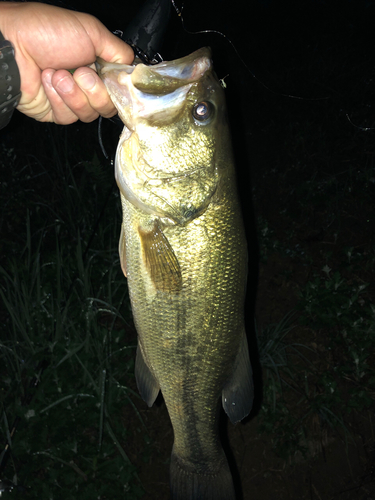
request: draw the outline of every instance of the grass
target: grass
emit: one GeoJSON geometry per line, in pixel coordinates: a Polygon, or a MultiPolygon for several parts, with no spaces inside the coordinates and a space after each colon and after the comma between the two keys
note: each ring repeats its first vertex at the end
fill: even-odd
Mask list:
{"type": "Polygon", "coordinates": [[[295,316],[292,325],[285,316],[278,324],[268,326],[258,334],[259,351],[264,372],[263,405],[260,415],[260,431],[272,433],[277,453],[286,458],[311,453],[310,444],[314,434],[330,431],[345,442],[353,441],[353,434],[350,430],[352,421],[374,408],[375,392],[375,293],[373,285],[375,246],[370,229],[366,234],[364,226],[373,220],[373,177],[375,173],[373,163],[367,160],[358,170],[354,165],[342,170],[339,175],[318,169],[314,161],[305,154],[307,164],[298,166],[298,183],[293,180],[297,170],[287,169],[279,176],[279,189],[285,199],[298,188],[296,203],[285,203],[283,212],[273,221],[260,215],[258,221],[258,236],[262,268],[265,274],[268,266],[283,277],[282,282],[295,282],[295,292],[288,291],[295,316]],[[299,339],[299,351],[305,358],[292,356],[296,340],[299,339]]]}
{"type": "MultiPolygon", "coordinates": [[[[310,73],[319,83],[325,80],[330,98],[319,102],[282,102],[260,92],[250,102],[258,104],[266,119],[262,126],[255,127],[249,148],[253,170],[253,189],[260,255],[260,281],[268,280],[268,287],[259,293],[259,301],[268,300],[269,290],[277,288],[277,298],[272,305],[277,311],[275,324],[267,325],[268,318],[257,318],[259,324],[267,324],[258,333],[258,346],[263,368],[263,404],[258,418],[261,431],[271,434],[277,453],[287,459],[316,453],[311,441],[332,435],[346,445],[360,435],[364,443],[372,442],[373,432],[365,421],[365,415],[374,410],[375,392],[375,314],[374,262],[375,254],[374,225],[375,165],[373,113],[367,110],[373,98],[367,79],[372,72],[365,55],[360,62],[361,37],[352,37],[345,54],[345,64],[336,65],[343,53],[338,54],[330,44],[328,50],[320,50],[319,45],[324,39],[317,41],[315,52],[318,59],[304,57],[299,60],[297,74],[310,73]],[[294,312],[293,321],[286,322],[285,311],[294,312]],[[296,354],[296,342],[304,359],[296,354]]],[[[294,69],[286,62],[290,73],[281,84],[286,88],[293,85],[294,69]]],[[[282,65],[272,67],[274,74],[287,75],[282,65]]],[[[316,96],[315,88],[310,88],[310,96],[316,96]]]]}
{"type": "MultiPolygon", "coordinates": [[[[310,162],[300,168],[298,204],[287,205],[277,220],[277,226],[260,214],[258,222],[258,236],[263,274],[270,265],[284,276],[283,281],[296,283],[296,292],[290,295],[295,319],[291,324],[292,312],[275,325],[269,325],[258,333],[259,351],[264,374],[263,404],[259,417],[261,431],[272,434],[276,452],[285,458],[316,453],[310,443],[319,434],[330,432],[346,442],[354,442],[353,420],[358,419],[375,405],[375,294],[373,284],[375,245],[370,231],[363,234],[362,223],[353,228],[352,218],[371,222],[373,217],[372,179],[375,172],[372,162],[362,164],[360,171],[354,167],[348,168],[338,175],[320,171],[310,162]],[[356,241],[357,245],[353,246],[353,234],[358,234],[356,241]],[[299,269],[299,276],[294,273],[288,269],[299,269]],[[296,349],[296,338],[300,343],[296,349]]],[[[291,177],[295,172],[284,172],[280,187],[281,192],[296,189],[291,177]]]]}
{"type": "Polygon", "coordinates": [[[136,415],[133,399],[139,397],[128,386],[129,379],[133,378],[133,363],[135,352],[135,339],[129,340],[130,309],[126,284],[120,269],[117,249],[120,220],[119,202],[112,178],[98,160],[97,153],[89,152],[91,160],[76,162],[73,151],[68,151],[67,136],[56,127],[44,126],[50,137],[50,152],[43,159],[27,156],[28,165],[22,165],[12,150],[8,150],[8,161],[2,165],[6,182],[2,184],[3,228],[9,228],[9,238],[1,242],[9,257],[0,267],[1,285],[0,289],[2,334],[0,346],[1,425],[0,440],[5,449],[0,456],[1,478],[6,484],[29,498],[69,499],[84,498],[113,498],[121,492],[128,498],[140,498],[142,490],[136,471],[126,452],[127,431],[119,417],[122,407],[127,404],[132,406],[136,415]],[[20,220],[7,219],[15,210],[20,220]],[[23,177],[26,171],[29,178],[27,184],[23,177]]]}
{"type": "Polygon", "coordinates": [[[263,403],[259,417],[259,431],[271,434],[276,452],[285,459],[315,454],[317,450],[311,445],[314,439],[322,439],[322,432],[326,435],[328,430],[347,443],[354,443],[354,437],[350,428],[351,414],[360,415],[374,407],[375,393],[375,371],[373,363],[375,352],[375,307],[366,291],[368,283],[354,283],[352,278],[347,278],[325,266],[321,273],[308,282],[302,291],[295,311],[285,316],[278,324],[269,325],[257,334],[260,360],[263,370],[263,403]],[[296,343],[290,336],[293,329],[302,331],[315,332],[315,337],[325,336],[325,345],[314,342],[296,343]]]}

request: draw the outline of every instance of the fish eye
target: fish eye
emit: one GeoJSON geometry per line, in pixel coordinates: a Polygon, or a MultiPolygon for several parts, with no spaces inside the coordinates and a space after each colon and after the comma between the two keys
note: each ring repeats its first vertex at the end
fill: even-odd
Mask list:
{"type": "Polygon", "coordinates": [[[192,113],[194,118],[200,122],[204,122],[211,118],[213,114],[214,108],[211,102],[207,101],[204,101],[197,103],[194,105],[192,113]]]}

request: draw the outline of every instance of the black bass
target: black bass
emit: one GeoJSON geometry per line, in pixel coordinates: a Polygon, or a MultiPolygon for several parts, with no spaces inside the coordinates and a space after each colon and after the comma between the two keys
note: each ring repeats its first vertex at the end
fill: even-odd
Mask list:
{"type": "Polygon", "coordinates": [[[174,500],[234,500],[235,496],[232,478],[218,435],[219,399],[233,424],[243,419],[251,410],[253,395],[252,375],[244,324],[244,301],[247,273],[247,247],[236,188],[234,164],[223,90],[213,70],[210,49],[203,48],[186,57],[149,66],[143,64],[119,65],[98,61],[97,68],[125,126],[118,145],[115,172],[122,199],[123,221],[119,247],[122,268],[127,278],[134,320],[139,335],[135,371],[138,388],[145,402],[151,407],[161,389],[172,422],[174,438],[170,469],[171,492],[174,500]]]}

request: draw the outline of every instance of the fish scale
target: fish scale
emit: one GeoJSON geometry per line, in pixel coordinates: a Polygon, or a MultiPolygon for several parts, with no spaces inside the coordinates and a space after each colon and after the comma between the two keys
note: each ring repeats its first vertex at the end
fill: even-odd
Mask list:
{"type": "Polygon", "coordinates": [[[122,234],[119,247],[122,268],[126,272],[133,315],[138,335],[138,345],[135,371],[138,387],[144,400],[151,406],[161,389],[173,427],[174,439],[170,470],[172,500],[234,500],[235,496],[231,473],[218,435],[219,405],[220,396],[225,410],[234,424],[246,416],[251,409],[253,393],[252,378],[245,331],[243,311],[247,270],[247,253],[245,236],[237,194],[233,158],[222,89],[212,69],[209,49],[205,48],[185,58],[148,67],[141,64],[125,68],[98,62],[99,73],[126,124],[119,143],[116,162],[116,177],[121,193],[123,212],[122,234]],[[154,99],[160,93],[162,104],[154,99]],[[199,115],[193,114],[199,104],[199,115]]]}

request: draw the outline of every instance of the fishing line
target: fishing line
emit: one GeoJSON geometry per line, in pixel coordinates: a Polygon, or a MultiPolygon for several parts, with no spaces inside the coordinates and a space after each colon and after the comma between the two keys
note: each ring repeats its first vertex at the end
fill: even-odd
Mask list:
{"type": "Polygon", "coordinates": [[[155,53],[152,59],[139,47],[132,42],[126,38],[125,42],[132,47],[136,57],[138,57],[142,62],[143,63],[147,65],[154,65],[164,61],[160,53],[155,53]]]}
{"type": "Polygon", "coordinates": [[[371,131],[375,129],[375,127],[362,127],[355,124],[354,124],[350,118],[348,113],[346,113],[346,117],[350,124],[356,128],[360,129],[362,131],[366,132],[371,131]]]}
{"type": "Polygon", "coordinates": [[[112,33],[119,37],[129,45],[130,45],[134,52],[135,56],[141,60],[141,62],[147,65],[152,65],[157,64],[164,61],[159,52],[155,53],[151,59],[145,51],[135,44],[129,39],[124,38],[124,32],[121,30],[116,30],[112,32],[112,33]]]}
{"type": "MultiPolygon", "coordinates": [[[[109,156],[106,151],[102,140],[102,121],[103,117],[101,116],[99,117],[98,126],[98,138],[100,147],[103,154],[106,160],[109,160],[109,156]]],[[[110,160],[111,164],[112,166],[113,164],[113,160],[110,160]]]]}
{"type": "MultiPolygon", "coordinates": [[[[191,35],[204,34],[216,34],[222,36],[230,45],[235,53],[246,69],[258,83],[273,94],[300,100],[317,101],[330,99],[330,96],[313,98],[297,96],[283,93],[273,90],[267,86],[264,82],[259,79],[249,67],[239,53],[236,47],[229,37],[223,33],[217,30],[211,30],[211,29],[196,31],[191,31],[186,28],[185,22],[182,14],[184,7],[183,1],[180,10],[174,0],[170,0],[173,6],[177,15],[181,20],[181,24],[185,32],[191,35]]],[[[362,127],[352,122],[348,113],[346,113],[346,118],[352,126],[364,132],[375,131],[375,127],[362,127]]],[[[219,81],[225,89],[227,84],[223,80],[229,75],[227,75],[219,81]]]]}
{"type": "Polygon", "coordinates": [[[313,98],[297,96],[276,91],[273,90],[260,80],[249,67],[239,53],[234,44],[228,36],[221,32],[217,30],[207,29],[208,30],[192,31],[188,30],[185,25],[184,19],[182,14],[184,6],[184,3],[181,4],[181,9],[179,9],[174,0],[170,0],[178,16],[181,20],[181,24],[185,32],[191,35],[204,34],[216,34],[222,36],[230,45],[239,59],[247,70],[258,83],[271,93],[285,97],[301,100],[308,100],[313,101],[326,100],[330,98],[329,96],[325,97],[321,97],[313,98]]]}

